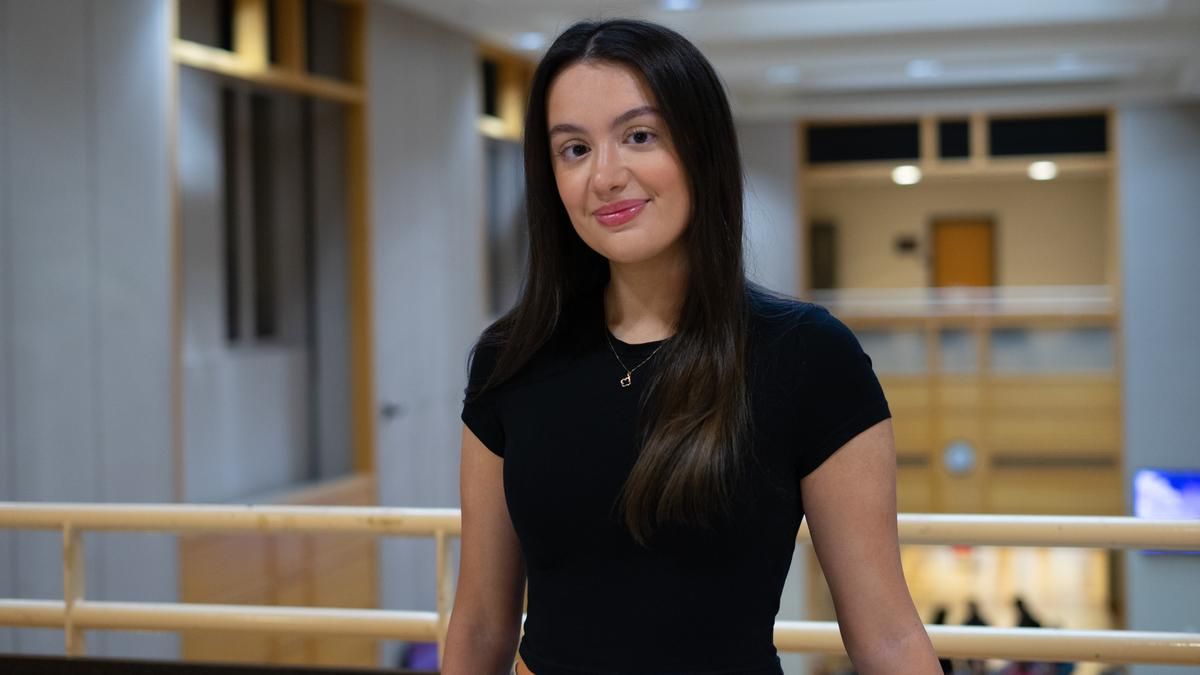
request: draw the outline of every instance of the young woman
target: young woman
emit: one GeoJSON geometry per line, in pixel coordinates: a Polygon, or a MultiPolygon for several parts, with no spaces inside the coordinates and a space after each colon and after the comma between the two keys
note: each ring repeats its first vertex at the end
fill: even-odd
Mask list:
{"type": "Polygon", "coordinates": [[[941,673],[902,576],[897,542],[894,450],[887,404],[867,358],[848,329],[821,308],[773,294],[746,281],[743,264],[742,183],[739,154],[727,99],[713,69],[693,45],[671,30],[643,22],[616,20],[575,24],[556,40],[536,70],[524,133],[530,263],[522,298],[512,310],[484,332],[473,352],[463,414],[461,481],[463,523],[461,567],[442,673],[449,675],[509,673],[518,643],[525,581],[528,607],[516,672],[543,675],[608,673],[781,674],[772,631],[801,518],[807,514],[819,560],[831,587],[844,641],[859,673],[941,673]]]}

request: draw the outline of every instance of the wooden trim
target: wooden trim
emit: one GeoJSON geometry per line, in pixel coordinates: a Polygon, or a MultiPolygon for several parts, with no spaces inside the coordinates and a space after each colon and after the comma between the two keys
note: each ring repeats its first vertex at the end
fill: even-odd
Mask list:
{"type": "Polygon", "coordinates": [[[969,161],[971,165],[981,166],[987,163],[990,152],[990,147],[988,115],[981,112],[974,112],[969,117],[969,161]]]}
{"type": "Polygon", "coordinates": [[[923,173],[931,166],[939,162],[940,144],[938,119],[930,114],[920,117],[919,126],[919,162],[923,173]]]}
{"type": "Polygon", "coordinates": [[[347,76],[350,82],[359,86],[363,92],[364,100],[367,89],[367,51],[368,47],[367,30],[367,17],[368,7],[360,1],[341,0],[347,5],[346,19],[348,23],[345,36],[345,53],[347,68],[347,76]]]}
{"type": "MultiPolygon", "coordinates": [[[[1083,155],[1061,155],[972,159],[969,163],[962,160],[934,160],[922,165],[922,181],[1001,178],[1027,180],[1027,169],[1032,160],[1052,160],[1058,165],[1059,179],[1075,177],[1106,176],[1112,173],[1113,161],[1107,155],[1099,154],[1083,155]]],[[[871,161],[860,162],[832,163],[806,166],[805,176],[809,184],[823,187],[848,184],[877,183],[892,183],[891,172],[901,161],[871,161]]]]}
{"type": "Polygon", "coordinates": [[[269,61],[269,51],[270,29],[268,15],[267,0],[235,0],[233,23],[233,42],[234,52],[238,58],[255,68],[265,68],[269,61]]]}
{"type": "Polygon", "coordinates": [[[198,43],[182,40],[175,40],[171,52],[176,63],[265,87],[283,90],[357,106],[363,103],[365,96],[362,86],[325,77],[298,73],[270,66],[259,67],[230,52],[198,43]]]}
{"type": "MultiPolygon", "coordinates": [[[[1106,276],[1106,283],[1112,288],[1119,291],[1122,285],[1120,209],[1121,205],[1120,184],[1120,164],[1118,118],[1118,111],[1111,107],[1106,116],[1108,155],[1111,167],[1108,173],[1109,212],[1107,222],[1107,239],[1108,249],[1106,276]]],[[[1113,299],[1119,312],[1121,293],[1117,292],[1113,299]]]]}
{"type": "Polygon", "coordinates": [[[1087,115],[1101,115],[1106,112],[1106,108],[1091,106],[1068,106],[1068,107],[1045,110],[1022,111],[1018,110],[1006,110],[987,114],[989,119],[1040,119],[1087,115]]]}
{"type": "Polygon", "coordinates": [[[349,242],[351,413],[351,427],[353,443],[353,466],[355,471],[365,473],[374,472],[376,451],[374,352],[372,226],[370,210],[369,133],[368,103],[365,93],[368,86],[366,51],[366,8],[352,13],[347,43],[349,71],[363,93],[361,104],[347,111],[346,193],[349,242]]]}
{"type": "Polygon", "coordinates": [[[306,33],[307,29],[304,8],[300,0],[276,0],[276,29],[274,35],[277,42],[276,46],[280,68],[293,72],[306,73],[307,58],[306,49],[307,44],[306,33]]]}

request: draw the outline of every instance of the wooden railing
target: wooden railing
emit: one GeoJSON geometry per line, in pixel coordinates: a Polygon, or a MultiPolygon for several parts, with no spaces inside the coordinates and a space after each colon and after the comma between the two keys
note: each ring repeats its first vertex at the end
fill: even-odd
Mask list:
{"type": "MultiPolygon", "coordinates": [[[[0,529],[62,531],[64,592],[63,600],[0,599],[0,625],[64,629],[67,655],[86,654],[86,630],[186,631],[195,629],[314,635],[341,635],[444,643],[452,596],[452,574],[449,542],[461,532],[460,512],[455,509],[417,509],[372,507],[231,506],[20,503],[0,502],[0,529]],[[103,602],[87,600],[84,593],[83,533],[96,531],[311,533],[354,533],[381,536],[434,537],[437,553],[437,612],[170,603],[103,602]]],[[[1154,521],[1122,517],[1069,517],[900,514],[897,525],[902,544],[1044,546],[1200,551],[1200,521],[1154,521]]],[[[1200,634],[1127,631],[1091,631],[927,626],[932,642],[941,657],[1124,663],[1200,664],[1200,634]]],[[[774,640],[781,651],[844,653],[837,626],[830,622],[778,621],[774,640]]],[[[800,528],[799,540],[809,539],[807,527],[800,528]]]]}

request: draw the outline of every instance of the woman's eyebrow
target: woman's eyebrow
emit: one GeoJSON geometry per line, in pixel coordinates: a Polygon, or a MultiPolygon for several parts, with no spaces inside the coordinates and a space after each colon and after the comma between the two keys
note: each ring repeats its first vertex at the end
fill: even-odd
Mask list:
{"type": "MultiPolygon", "coordinates": [[[[657,115],[659,111],[654,106],[644,105],[629,110],[615,118],[611,125],[612,129],[618,127],[638,117],[649,114],[657,115]]],[[[578,125],[567,123],[553,125],[549,131],[550,136],[561,133],[576,134],[580,134],[586,131],[578,125]]]]}

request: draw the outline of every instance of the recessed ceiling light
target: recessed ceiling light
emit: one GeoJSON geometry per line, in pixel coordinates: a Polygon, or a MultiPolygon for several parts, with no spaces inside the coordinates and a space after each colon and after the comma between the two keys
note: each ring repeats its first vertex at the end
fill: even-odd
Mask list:
{"type": "Polygon", "coordinates": [[[892,174],[892,181],[899,185],[912,185],[917,183],[922,179],[922,174],[919,168],[913,165],[901,165],[893,169],[892,174]]]}
{"type": "Polygon", "coordinates": [[[536,51],[540,49],[545,45],[546,39],[545,33],[537,32],[526,32],[518,34],[513,41],[515,46],[523,50],[532,51],[536,51]]]}
{"type": "Polygon", "coordinates": [[[700,0],[661,0],[660,4],[663,10],[668,11],[690,11],[698,9],[701,3],[700,0]]]}
{"type": "Polygon", "coordinates": [[[1042,181],[1054,179],[1058,173],[1057,165],[1052,161],[1037,161],[1030,164],[1027,171],[1028,176],[1032,179],[1042,181]]]}
{"type": "Polygon", "coordinates": [[[798,84],[804,79],[800,67],[787,65],[775,65],[767,68],[765,74],[766,81],[770,84],[775,85],[785,85],[798,84]]]}
{"type": "Polygon", "coordinates": [[[937,77],[943,73],[943,68],[940,62],[935,59],[913,59],[907,65],[906,70],[908,77],[917,79],[937,77]]]}
{"type": "Polygon", "coordinates": [[[1054,67],[1060,70],[1074,70],[1081,65],[1078,54],[1068,53],[1064,54],[1059,54],[1058,58],[1054,59],[1054,67]]]}

